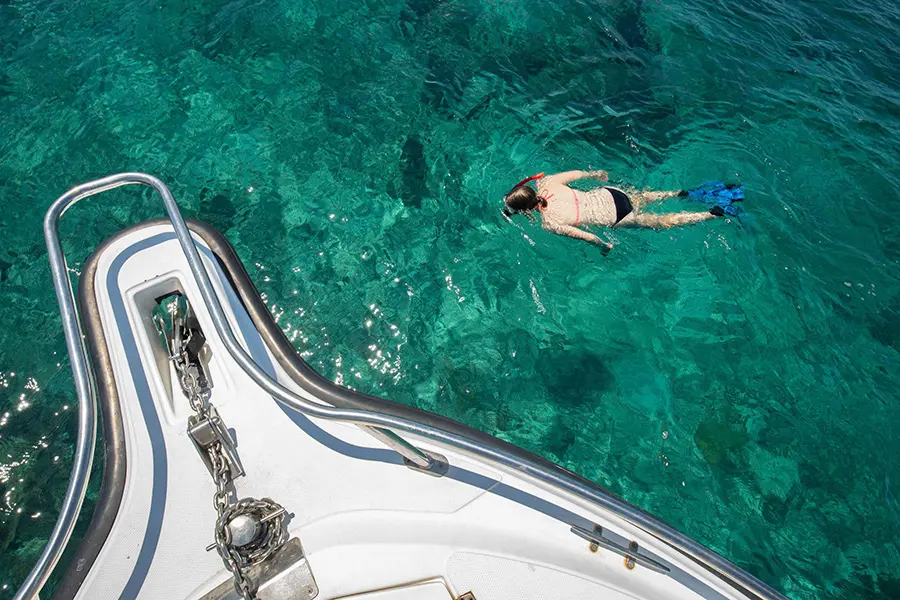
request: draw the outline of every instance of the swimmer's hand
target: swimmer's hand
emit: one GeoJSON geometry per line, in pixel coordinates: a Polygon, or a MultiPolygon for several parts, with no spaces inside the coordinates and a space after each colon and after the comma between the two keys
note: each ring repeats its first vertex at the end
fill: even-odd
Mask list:
{"type": "Polygon", "coordinates": [[[543,224],[543,228],[554,233],[582,240],[604,248],[603,252],[607,252],[612,249],[612,244],[591,233],[570,225],[559,224],[551,220],[544,220],[543,224]]]}
{"type": "Polygon", "coordinates": [[[594,245],[598,246],[601,250],[605,257],[613,248],[613,244],[591,233],[585,232],[586,236],[582,239],[585,239],[594,245]]]}

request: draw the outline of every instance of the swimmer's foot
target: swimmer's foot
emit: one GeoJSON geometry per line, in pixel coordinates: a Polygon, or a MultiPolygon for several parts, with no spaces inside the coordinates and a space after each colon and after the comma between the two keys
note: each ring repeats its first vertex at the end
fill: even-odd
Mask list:
{"type": "Polygon", "coordinates": [[[709,213],[717,217],[726,216],[726,215],[740,219],[741,215],[746,213],[739,207],[733,204],[732,201],[725,202],[723,201],[711,207],[709,213]]]}

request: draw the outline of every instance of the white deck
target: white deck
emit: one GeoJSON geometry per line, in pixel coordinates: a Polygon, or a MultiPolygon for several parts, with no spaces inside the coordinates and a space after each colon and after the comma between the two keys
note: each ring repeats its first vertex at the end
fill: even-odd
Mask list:
{"type": "MultiPolygon", "coordinates": [[[[113,531],[76,597],[87,600],[197,598],[230,578],[217,554],[204,549],[211,543],[215,517],[212,480],[185,431],[190,409],[179,388],[173,391],[161,345],[148,315],[156,297],[180,288],[191,301],[212,350],[209,371],[213,387],[212,400],[228,427],[236,431],[237,448],[247,475],[234,482],[239,496],[271,497],[290,512],[289,532],[301,539],[323,600],[349,597],[370,600],[449,600],[471,590],[477,600],[666,598],[671,600],[744,598],[684,556],[614,516],[514,473],[409,436],[416,445],[446,455],[452,466],[447,476],[437,478],[405,468],[398,456],[355,426],[310,419],[282,408],[234,364],[217,337],[170,226],[159,225],[124,236],[106,250],[96,272],[96,288],[122,406],[128,458],[126,489],[113,531]],[[640,566],[628,571],[621,556],[602,549],[595,553],[568,529],[573,523],[589,528],[593,522],[602,525],[607,536],[621,535],[620,544],[635,539],[643,552],[673,569],[667,576],[640,566]]],[[[304,395],[273,360],[208,250],[198,240],[223,305],[243,344],[257,361],[284,384],[304,395]]]]}

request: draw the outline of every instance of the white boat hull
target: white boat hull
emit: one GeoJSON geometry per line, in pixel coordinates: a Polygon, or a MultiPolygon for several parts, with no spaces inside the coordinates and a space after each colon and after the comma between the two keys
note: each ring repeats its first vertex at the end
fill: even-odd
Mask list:
{"type": "MultiPolygon", "coordinates": [[[[355,425],[307,417],[281,405],[254,382],[232,358],[217,333],[171,225],[159,223],[134,227],[105,244],[89,262],[81,295],[85,316],[92,319],[94,367],[114,382],[115,401],[121,414],[121,434],[106,451],[126,463],[117,490],[107,490],[94,521],[107,523],[87,535],[99,552],[81,549],[82,568],[70,569],[56,597],[100,600],[124,598],[159,599],[200,599],[231,578],[216,551],[208,551],[216,516],[212,501],[216,487],[185,429],[191,410],[177,383],[149,315],[157,298],[177,290],[189,298],[208,342],[207,367],[212,386],[211,401],[234,434],[245,475],[234,482],[239,496],[272,497],[289,512],[288,533],[301,541],[321,599],[360,598],[385,600],[473,598],[483,600],[604,598],[739,599],[756,597],[632,522],[629,518],[528,474],[423,437],[404,434],[415,446],[447,457],[451,469],[440,478],[405,467],[400,457],[355,425]],[[640,564],[627,566],[623,555],[602,548],[595,550],[570,530],[573,525],[589,530],[599,525],[606,540],[625,549],[636,542],[639,554],[664,566],[663,572],[640,564]]],[[[232,284],[242,272],[225,272],[201,235],[194,236],[228,320],[246,351],[277,381],[310,401],[324,402],[308,392],[285,367],[286,354],[264,338],[232,284]]]]}

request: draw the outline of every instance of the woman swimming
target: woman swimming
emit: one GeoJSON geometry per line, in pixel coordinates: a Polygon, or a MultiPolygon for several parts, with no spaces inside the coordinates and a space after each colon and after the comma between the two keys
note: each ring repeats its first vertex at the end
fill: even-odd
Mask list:
{"type": "Polygon", "coordinates": [[[647,204],[668,198],[688,195],[685,191],[625,191],[607,185],[587,191],[575,190],[567,184],[580,179],[590,178],[605,182],[609,179],[606,171],[570,171],[544,177],[543,173],[529,177],[516,185],[504,198],[506,206],[505,214],[509,217],[516,213],[524,213],[533,219],[531,211],[536,210],[541,214],[543,228],[554,233],[584,240],[611,249],[612,244],[578,227],[585,225],[596,225],[612,227],[646,227],[662,229],[708,220],[724,214],[722,207],[716,205],[708,212],[683,212],[663,214],[646,213],[641,211],[647,204]],[[526,184],[532,181],[536,181],[537,192],[526,184]]]}

